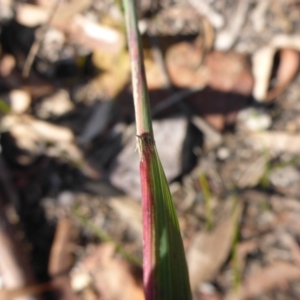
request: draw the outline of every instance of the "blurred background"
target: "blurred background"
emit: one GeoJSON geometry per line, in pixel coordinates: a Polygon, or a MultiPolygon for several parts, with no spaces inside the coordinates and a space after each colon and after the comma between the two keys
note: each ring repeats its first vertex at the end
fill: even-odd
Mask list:
{"type": "MultiPolygon", "coordinates": [[[[137,2],[147,80],[150,94],[156,142],[177,210],[188,261],[194,300],[300,299],[300,78],[299,74],[300,28],[300,0],[141,0],[137,2]]],[[[121,0],[38,0],[26,1],[0,0],[0,299],[32,300],[36,299],[81,300],[143,300],[142,275],[142,236],[139,167],[139,158],[136,150],[134,117],[129,56],[121,0]]]]}

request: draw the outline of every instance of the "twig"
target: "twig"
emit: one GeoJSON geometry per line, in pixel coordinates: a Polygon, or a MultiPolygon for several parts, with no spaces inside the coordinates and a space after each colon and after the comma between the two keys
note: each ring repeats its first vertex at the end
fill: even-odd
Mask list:
{"type": "Polygon", "coordinates": [[[223,27],[225,22],[223,16],[212,9],[208,3],[205,2],[207,1],[192,0],[188,0],[189,3],[201,14],[207,17],[214,27],[218,29],[223,27]]]}
{"type": "Polygon", "coordinates": [[[39,51],[41,47],[43,40],[44,37],[56,12],[59,5],[59,0],[55,0],[55,2],[50,12],[47,20],[37,31],[35,40],[31,48],[24,65],[22,74],[25,78],[29,76],[30,71],[35,58],[39,51]]]}
{"type": "Polygon", "coordinates": [[[12,289],[4,289],[0,290],[0,300],[16,299],[20,299],[21,296],[23,300],[26,296],[27,298],[31,295],[36,295],[44,292],[53,290],[54,288],[52,282],[48,282],[46,283],[38,284],[12,289]]]}
{"type": "MultiPolygon", "coordinates": [[[[6,214],[5,215],[6,209],[2,198],[0,195],[0,270],[4,280],[5,287],[10,289],[11,288],[20,288],[33,281],[33,279],[28,261],[26,259],[26,255],[19,250],[23,248],[12,238],[15,236],[14,231],[12,226],[8,220],[6,214]]],[[[18,300],[32,300],[32,297],[28,296],[21,296],[15,299],[18,300]]]]}
{"type": "Polygon", "coordinates": [[[187,97],[200,91],[203,88],[193,88],[189,89],[186,89],[173,94],[169,97],[162,101],[153,108],[153,111],[152,116],[156,116],[163,111],[168,108],[179,103],[182,100],[187,97]]]}
{"type": "Polygon", "coordinates": [[[54,285],[54,289],[57,291],[55,299],[62,300],[66,299],[71,300],[76,300],[77,297],[71,288],[68,272],[71,267],[71,255],[70,251],[71,233],[72,226],[71,222],[67,219],[62,219],[58,223],[54,240],[51,251],[49,263],[49,274],[52,278],[52,284],[54,285]],[[57,276],[61,274],[63,276],[57,276]]]}
{"type": "Polygon", "coordinates": [[[111,112],[112,110],[113,102],[112,100],[108,100],[101,103],[99,102],[95,107],[92,114],[78,139],[78,143],[81,145],[85,145],[89,143],[95,136],[99,135],[106,129],[108,124],[110,121],[112,116],[111,112]]]}
{"type": "Polygon", "coordinates": [[[205,219],[206,228],[209,232],[212,229],[213,225],[213,212],[211,200],[212,198],[210,188],[206,177],[204,173],[201,173],[199,176],[199,182],[201,186],[202,192],[204,199],[205,212],[205,216],[206,220],[205,219]]]}
{"type": "Polygon", "coordinates": [[[229,22],[228,26],[217,34],[215,42],[215,48],[219,50],[226,51],[227,51],[232,48],[238,37],[241,29],[244,23],[245,23],[246,17],[250,3],[250,1],[248,0],[244,0],[238,2],[236,10],[229,22]]]}

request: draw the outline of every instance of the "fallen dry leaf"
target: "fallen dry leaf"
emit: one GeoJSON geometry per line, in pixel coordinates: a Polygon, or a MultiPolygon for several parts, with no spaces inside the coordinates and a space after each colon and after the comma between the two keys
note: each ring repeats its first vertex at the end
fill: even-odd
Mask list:
{"type": "Polygon", "coordinates": [[[185,88],[202,87],[207,85],[216,90],[224,92],[235,92],[244,95],[250,95],[253,87],[253,80],[251,72],[250,63],[247,56],[245,55],[234,52],[222,52],[214,51],[207,54],[203,65],[200,65],[201,61],[201,50],[193,44],[184,42],[175,45],[169,48],[166,55],[166,63],[172,82],[179,87],[185,88]]]}
{"type": "Polygon", "coordinates": [[[183,42],[170,47],[166,55],[166,64],[173,84],[181,88],[202,88],[203,90],[191,97],[186,97],[188,102],[196,113],[204,116],[205,120],[216,129],[220,131],[224,129],[225,125],[234,124],[237,112],[244,107],[248,97],[252,94],[253,80],[249,59],[246,55],[233,52],[220,52],[214,51],[207,54],[202,65],[199,49],[196,45],[187,42],[183,42]]]}
{"type": "Polygon", "coordinates": [[[208,70],[201,65],[202,48],[201,50],[194,44],[186,42],[182,42],[172,46],[168,48],[166,55],[166,64],[170,78],[174,85],[183,88],[197,88],[206,86],[208,81],[208,70]]]}
{"type": "Polygon", "coordinates": [[[253,91],[253,96],[259,101],[270,101],[285,89],[295,76],[299,69],[300,59],[299,55],[300,47],[300,40],[299,36],[291,35],[290,36],[281,34],[274,37],[267,46],[265,46],[260,49],[254,54],[252,59],[253,67],[253,73],[255,80],[253,91]],[[270,82],[273,65],[274,56],[277,51],[279,51],[280,57],[280,64],[276,76],[277,82],[275,87],[269,91],[268,90],[270,82]]]}
{"type": "Polygon", "coordinates": [[[209,75],[208,78],[208,86],[214,89],[225,92],[231,92],[236,93],[247,96],[250,95],[253,87],[253,78],[251,72],[251,68],[249,59],[247,55],[246,55],[231,51],[232,52],[221,52],[215,51],[210,53],[206,56],[205,63],[207,67],[209,75]]]}
{"type": "Polygon", "coordinates": [[[247,255],[253,252],[258,248],[259,244],[259,240],[257,239],[250,239],[252,240],[247,240],[242,242],[237,245],[237,264],[239,271],[240,274],[243,274],[246,263],[247,255]]]}
{"type": "Polygon", "coordinates": [[[130,265],[125,261],[120,258],[115,257],[115,246],[109,243],[98,246],[97,249],[92,254],[85,258],[80,267],[87,272],[91,273],[94,280],[94,285],[101,297],[101,299],[118,300],[145,300],[141,280],[141,278],[134,278],[130,265]]]}
{"type": "Polygon", "coordinates": [[[42,153],[53,157],[64,157],[68,160],[78,165],[85,174],[93,178],[98,178],[98,173],[85,161],[81,151],[76,145],[74,136],[71,130],[67,128],[36,119],[28,115],[5,115],[1,120],[1,125],[4,130],[9,131],[14,138],[17,146],[21,149],[26,151],[27,155],[18,157],[19,164],[26,164],[31,163],[34,158],[42,153]]]}
{"type": "Polygon", "coordinates": [[[241,171],[239,178],[236,183],[236,186],[240,188],[253,187],[259,183],[259,181],[265,172],[267,166],[268,158],[267,156],[263,154],[246,165],[245,166],[241,171]]]}
{"type": "Polygon", "coordinates": [[[262,151],[269,151],[272,155],[276,156],[283,153],[299,154],[300,144],[300,135],[296,134],[292,134],[282,131],[269,131],[267,132],[261,132],[253,133],[248,136],[247,142],[255,149],[262,151]]]}
{"type": "Polygon", "coordinates": [[[292,259],[297,265],[300,265],[300,249],[299,245],[296,240],[294,236],[288,232],[283,230],[279,228],[278,233],[278,238],[281,242],[284,245],[290,250],[292,259]]]}
{"type": "Polygon", "coordinates": [[[266,101],[270,101],[272,100],[282,92],[283,92],[285,88],[289,85],[296,75],[299,69],[300,61],[300,57],[299,52],[292,49],[283,49],[279,51],[279,57],[280,61],[276,76],[276,86],[269,91],[268,92],[266,96],[266,101]]]}
{"type": "Polygon", "coordinates": [[[225,300],[243,300],[249,299],[260,296],[267,292],[273,288],[283,287],[282,288],[287,290],[287,285],[289,281],[298,280],[300,279],[300,267],[288,263],[282,262],[277,262],[276,264],[263,268],[248,276],[240,288],[238,292],[232,291],[225,297],[225,300]]]}
{"type": "Polygon", "coordinates": [[[210,232],[200,232],[194,239],[187,253],[187,260],[189,268],[190,280],[192,290],[195,290],[198,284],[206,280],[211,280],[216,274],[228,256],[231,248],[235,230],[241,214],[241,203],[237,203],[237,204],[232,215],[232,210],[234,203],[232,199],[227,201],[226,206],[224,206],[223,210],[220,214],[220,218],[214,229],[210,232]]]}
{"type": "Polygon", "coordinates": [[[74,136],[71,130],[69,129],[43,121],[38,120],[28,115],[17,116],[15,115],[8,115],[3,117],[1,121],[3,127],[7,130],[14,130],[15,133],[20,132],[24,133],[27,131],[37,135],[44,141],[47,141],[55,143],[60,142],[71,142],[74,140],[74,136]]]}
{"type": "Polygon", "coordinates": [[[290,198],[277,196],[271,196],[270,203],[272,208],[276,214],[276,224],[280,229],[285,228],[289,232],[295,237],[300,237],[300,222],[299,218],[300,208],[300,204],[298,200],[290,198]]]}

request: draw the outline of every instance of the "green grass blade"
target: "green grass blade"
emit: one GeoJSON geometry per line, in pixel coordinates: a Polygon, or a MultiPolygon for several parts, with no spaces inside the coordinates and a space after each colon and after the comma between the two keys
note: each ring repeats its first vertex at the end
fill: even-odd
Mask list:
{"type": "Polygon", "coordinates": [[[144,281],[146,296],[146,300],[175,300],[183,299],[187,300],[192,299],[190,289],[187,265],[176,212],[174,206],[168,184],[154,143],[150,135],[144,135],[138,138],[141,160],[140,164],[143,200],[144,256],[144,281]]]}
{"type": "Polygon", "coordinates": [[[187,266],[177,217],[168,185],[165,175],[156,150],[153,134],[149,101],[149,96],[146,81],[141,44],[137,23],[137,14],[134,0],[123,0],[125,12],[128,42],[130,52],[134,101],[137,133],[138,146],[140,157],[140,169],[142,192],[143,229],[144,237],[143,260],[144,288],[145,288],[146,300],[190,300],[191,296],[187,266]]]}

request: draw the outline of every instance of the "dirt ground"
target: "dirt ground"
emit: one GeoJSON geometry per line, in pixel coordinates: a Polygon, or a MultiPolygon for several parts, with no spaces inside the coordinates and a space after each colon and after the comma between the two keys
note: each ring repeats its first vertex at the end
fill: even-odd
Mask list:
{"type": "MultiPolygon", "coordinates": [[[[300,1],[296,0],[166,0],[158,1],[138,0],[139,27],[142,37],[146,72],[154,121],[155,139],[177,210],[189,267],[194,300],[300,299],[300,74],[300,1]]],[[[138,157],[135,142],[135,131],[130,66],[121,1],[103,0],[38,0],[28,1],[0,0],[0,299],[25,299],[144,300],[142,284],[142,235],[138,157]]]]}

